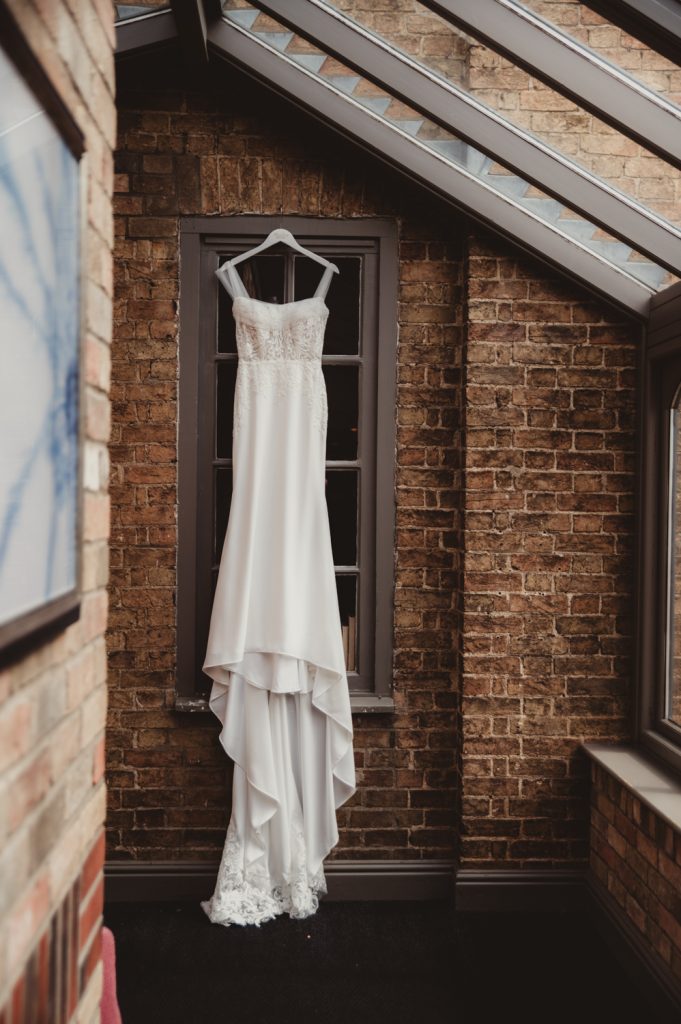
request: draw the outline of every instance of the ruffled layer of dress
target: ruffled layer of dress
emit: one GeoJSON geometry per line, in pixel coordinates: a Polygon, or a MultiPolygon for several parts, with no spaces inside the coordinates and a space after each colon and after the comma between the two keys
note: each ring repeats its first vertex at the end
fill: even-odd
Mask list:
{"type": "Polygon", "coordinates": [[[220,743],[234,763],[232,813],[213,897],[201,905],[212,922],[222,924],[257,924],[284,913],[301,919],[317,912],[320,897],[327,891],[322,861],[339,840],[335,810],[353,794],[355,787],[351,713],[345,673],[290,655],[272,652],[246,652],[238,659],[205,668],[214,679],[209,706],[221,722],[220,743]]]}

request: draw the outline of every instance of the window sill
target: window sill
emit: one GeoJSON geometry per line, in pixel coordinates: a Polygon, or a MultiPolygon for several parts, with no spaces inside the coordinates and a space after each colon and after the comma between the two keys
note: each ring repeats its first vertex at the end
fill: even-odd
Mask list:
{"type": "Polygon", "coordinates": [[[632,745],[617,745],[594,741],[581,743],[583,748],[589,757],[601,766],[634,794],[638,799],[672,827],[677,832],[681,833],[681,778],[671,768],[667,768],[645,751],[643,747],[632,745]]]}
{"type": "MultiPolygon", "coordinates": [[[[370,694],[351,694],[351,710],[353,714],[360,713],[392,713],[395,709],[393,697],[370,694]]],[[[186,713],[204,713],[210,711],[208,700],[201,698],[196,699],[177,695],[175,699],[174,711],[186,713]]]]}
{"type": "Polygon", "coordinates": [[[352,713],[392,713],[395,709],[395,704],[393,698],[387,695],[365,694],[350,694],[352,713]]]}

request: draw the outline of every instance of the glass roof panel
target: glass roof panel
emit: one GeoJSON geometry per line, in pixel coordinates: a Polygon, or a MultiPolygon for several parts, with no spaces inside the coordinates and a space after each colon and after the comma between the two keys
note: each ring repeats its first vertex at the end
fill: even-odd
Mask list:
{"type": "Polygon", "coordinates": [[[681,68],[602,16],[576,0],[516,0],[519,6],[523,6],[628,75],[673,103],[681,107],[681,68]]]}
{"type": "Polygon", "coordinates": [[[147,0],[139,0],[134,4],[118,3],[114,4],[116,17],[115,19],[116,23],[158,12],[159,11],[169,9],[170,5],[166,3],[159,3],[147,0]]]}
{"type": "MultiPolygon", "coordinates": [[[[247,0],[226,0],[222,8],[225,18],[302,67],[310,74],[345,97],[349,102],[359,104],[372,115],[421,146],[435,153],[441,160],[471,176],[509,203],[525,210],[577,245],[590,251],[603,260],[654,290],[658,290],[677,280],[674,276],[625,243],[611,236],[563,203],[555,199],[420,113],[323,51],[267,14],[248,4],[247,0]]],[[[394,23],[394,17],[385,15],[387,26],[394,23]]],[[[466,63],[462,61],[458,70],[464,75],[466,63]]],[[[408,38],[412,44],[416,36],[410,32],[408,38]]],[[[453,46],[454,33],[446,37],[453,46]]]]}
{"type": "MultiPolygon", "coordinates": [[[[654,154],[478,41],[468,36],[443,18],[417,3],[418,12],[397,18],[390,12],[372,7],[363,10],[354,0],[322,0],[329,7],[334,8],[381,40],[484,104],[515,126],[549,147],[668,223],[681,229],[681,171],[654,154]]],[[[529,6],[563,9],[584,6],[561,0],[530,0],[529,6]]],[[[681,69],[677,67],[678,90],[681,94],[681,69]]],[[[651,60],[658,56],[647,50],[651,60]]]]}

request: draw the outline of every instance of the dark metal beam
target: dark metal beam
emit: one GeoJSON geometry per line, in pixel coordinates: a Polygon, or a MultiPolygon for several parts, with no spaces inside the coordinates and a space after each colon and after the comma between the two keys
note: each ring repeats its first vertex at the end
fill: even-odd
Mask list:
{"type": "Polygon", "coordinates": [[[208,29],[208,45],[211,52],[238,67],[279,94],[283,94],[315,118],[356,142],[369,152],[467,213],[474,219],[511,240],[530,253],[547,261],[558,269],[578,279],[584,286],[640,318],[646,317],[652,291],[625,271],[616,267],[561,232],[558,227],[545,222],[463,169],[446,162],[422,143],[374,115],[358,103],[317,79],[284,55],[234,24],[222,19],[208,29]]]}
{"type": "Polygon", "coordinates": [[[203,5],[202,0],[170,0],[177,26],[183,60],[187,66],[192,68],[203,66],[208,63],[208,53],[206,37],[207,29],[206,16],[203,5]]]}
{"type": "Polygon", "coordinates": [[[674,273],[681,274],[681,231],[621,192],[611,187],[558,152],[511,123],[456,85],[447,82],[342,14],[313,0],[258,0],[258,6],[335,57],[460,138],[486,153],[541,189],[674,273]]]}
{"type": "Polygon", "coordinates": [[[681,65],[681,4],[676,0],[583,0],[585,5],[675,63],[681,65]]]}
{"type": "Polygon", "coordinates": [[[163,10],[123,21],[116,25],[116,46],[115,55],[117,59],[134,56],[148,49],[175,42],[178,37],[177,28],[174,14],[172,10],[163,10]]]}
{"type": "Polygon", "coordinates": [[[663,158],[681,167],[681,110],[528,10],[509,0],[422,0],[425,6],[473,36],[547,84],[663,158]]]}

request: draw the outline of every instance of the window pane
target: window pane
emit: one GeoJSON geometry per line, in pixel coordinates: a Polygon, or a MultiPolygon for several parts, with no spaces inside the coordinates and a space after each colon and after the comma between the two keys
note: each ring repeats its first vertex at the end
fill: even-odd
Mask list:
{"type": "Polygon", "coordinates": [[[160,11],[167,10],[170,5],[163,3],[156,3],[151,0],[138,0],[136,4],[122,3],[118,3],[114,4],[115,14],[115,22],[119,23],[129,19],[138,17],[149,14],[154,14],[160,11]]]}
{"type": "Polygon", "coordinates": [[[357,522],[358,470],[326,470],[326,497],[329,516],[334,563],[336,565],[357,565],[357,522]]]}
{"type": "Polygon", "coordinates": [[[337,575],[336,579],[346,665],[347,671],[356,671],[358,667],[357,654],[357,575],[337,575]]]}
{"type": "Polygon", "coordinates": [[[353,460],[357,458],[358,435],[358,401],[359,365],[344,366],[325,365],[323,369],[326,385],[328,404],[328,418],[326,460],[353,460]]]}
{"type": "Polygon", "coordinates": [[[219,564],[227,526],[232,496],[232,469],[229,465],[228,466],[214,467],[214,533],[213,560],[214,564],[219,564]]]}
{"type": "MultiPolygon", "coordinates": [[[[266,302],[280,303],[284,302],[285,268],[285,256],[283,252],[266,251],[237,265],[237,269],[249,295],[266,302]]],[[[281,246],[290,251],[288,246],[281,246]]]]}
{"type": "MultiPolygon", "coordinates": [[[[330,311],[326,326],[324,354],[357,354],[359,350],[360,326],[360,280],[361,258],[356,256],[327,256],[338,267],[339,273],[332,276],[325,299],[330,311]]],[[[303,298],[313,295],[324,271],[323,267],[308,258],[295,257],[295,299],[303,298]]]]}
{"type": "MultiPolygon", "coordinates": [[[[234,318],[232,312],[232,299],[222,285],[218,283],[218,315],[217,348],[219,353],[236,353],[236,335],[234,318]]],[[[221,256],[220,263],[224,262],[221,256]]]]}
{"type": "MultiPolygon", "coordinates": [[[[523,131],[534,136],[608,184],[678,225],[681,219],[678,197],[679,171],[578,104],[566,98],[534,76],[452,25],[446,18],[419,5],[418,30],[409,31],[409,17],[391,17],[375,5],[348,0],[331,0],[331,4],[382,42],[483,103],[523,131]]],[[[678,69],[673,63],[634,44],[624,32],[596,17],[585,5],[565,0],[522,0],[546,21],[553,21],[562,33],[597,52],[610,63],[621,64],[639,80],[645,79],[644,68],[652,88],[667,94],[666,98],[678,104],[678,69]]],[[[347,86],[353,99],[380,108],[382,119],[402,125],[426,144],[456,154],[455,138],[385,91],[360,82],[353,88],[348,77],[347,86]]],[[[482,170],[486,183],[506,188],[516,199],[524,198],[539,216],[551,221],[551,209],[558,213],[555,201],[532,189],[518,177],[492,165],[482,170]],[[508,181],[499,180],[505,173],[508,181]]],[[[562,220],[578,220],[565,208],[556,224],[586,240],[589,245],[607,240],[603,236],[587,232],[587,221],[563,225],[562,220]]],[[[630,262],[624,249],[614,250],[611,246],[595,245],[605,255],[630,262]]],[[[322,63],[318,75],[338,80],[339,66],[329,61],[329,73],[322,63]]],[[[468,148],[472,172],[476,174],[482,155],[468,148]]],[[[294,38],[285,52],[294,52],[298,44],[294,38]]]]}
{"type": "Polygon", "coordinates": [[[236,361],[220,362],[217,369],[217,391],[216,400],[217,404],[215,420],[216,424],[216,438],[215,449],[217,458],[232,458],[232,442],[234,399],[237,365],[236,361]]]}
{"type": "Polygon", "coordinates": [[[669,562],[669,595],[667,689],[667,717],[677,724],[681,725],[681,497],[679,485],[681,478],[681,419],[678,406],[671,411],[670,420],[670,461],[669,546],[668,550],[669,562]]]}
{"type": "MultiPolygon", "coordinates": [[[[597,15],[587,4],[562,0],[522,0],[522,5],[550,23],[561,32],[590,50],[625,74],[676,103],[678,92],[674,86],[679,72],[676,64],[640,43],[635,43],[625,30],[597,15]]],[[[665,0],[661,0],[660,7],[665,6],[665,0]]]]}

